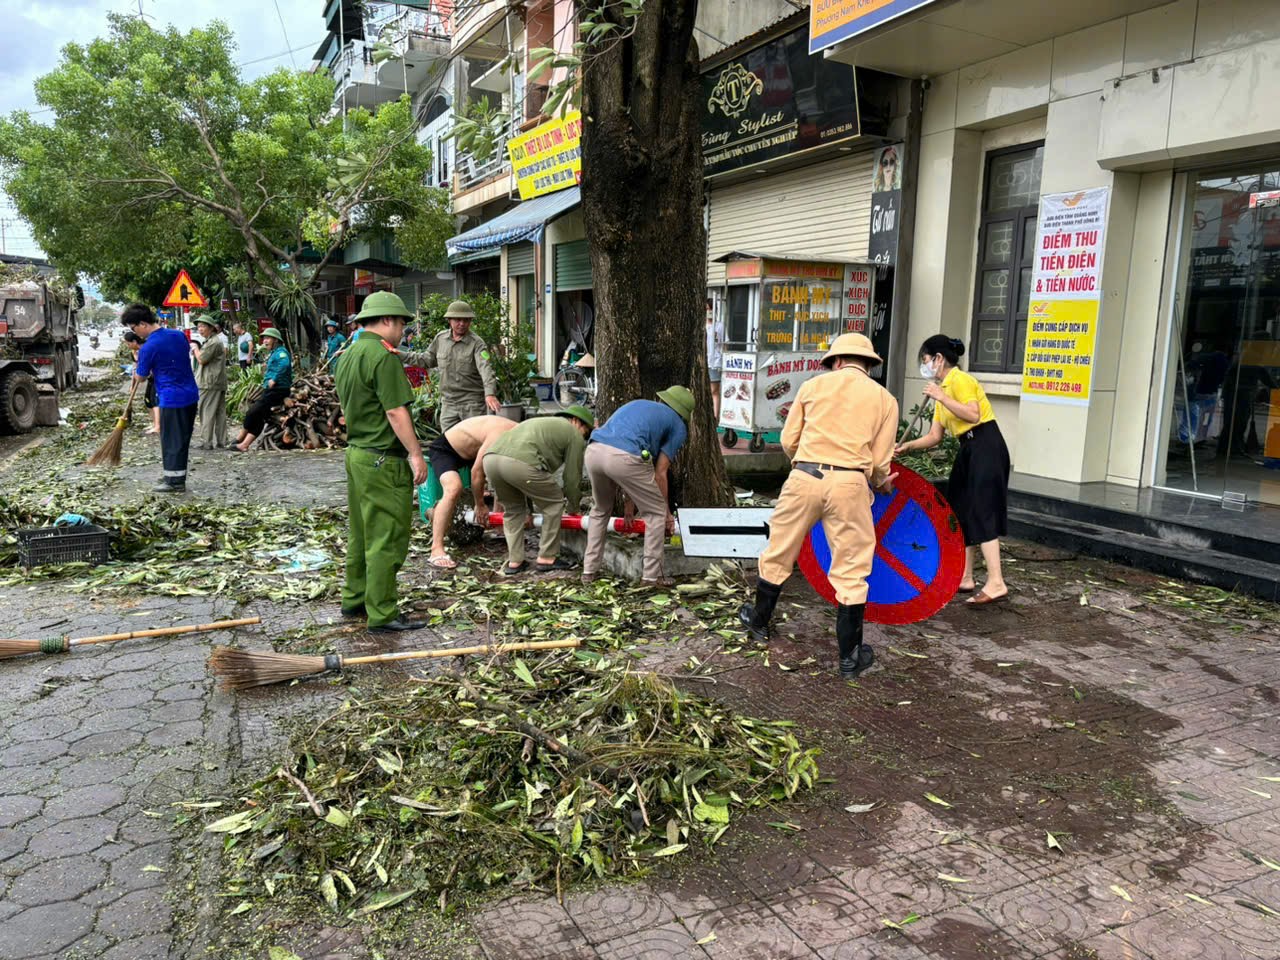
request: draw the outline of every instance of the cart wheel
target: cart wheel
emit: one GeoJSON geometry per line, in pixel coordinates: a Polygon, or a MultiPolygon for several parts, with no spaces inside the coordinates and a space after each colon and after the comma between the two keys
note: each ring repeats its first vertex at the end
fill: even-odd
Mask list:
{"type": "Polygon", "coordinates": [[[737,432],[732,429],[726,429],[722,435],[721,440],[722,444],[725,448],[730,449],[736,446],[739,438],[737,432]]]}
{"type": "Polygon", "coordinates": [[[765,447],[765,439],[763,434],[753,434],[749,443],[749,450],[753,453],[759,453],[763,451],[765,447]]]}

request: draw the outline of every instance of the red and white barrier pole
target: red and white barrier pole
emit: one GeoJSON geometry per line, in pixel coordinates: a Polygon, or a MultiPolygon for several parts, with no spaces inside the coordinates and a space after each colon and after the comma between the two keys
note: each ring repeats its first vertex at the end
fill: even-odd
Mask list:
{"type": "MultiPolygon", "coordinates": [[[[606,524],[606,530],[617,533],[636,533],[641,534],[645,532],[645,522],[639,518],[628,521],[622,517],[610,517],[606,524]]],[[[588,515],[563,515],[561,519],[561,529],[585,531],[589,529],[590,519],[588,515]]],[[[503,520],[503,512],[491,512],[488,517],[488,527],[501,527],[503,520]]],[[[463,516],[468,523],[475,523],[475,510],[467,510],[463,516]]],[[[538,528],[542,527],[542,516],[536,513],[533,517],[534,526],[538,528]]]]}

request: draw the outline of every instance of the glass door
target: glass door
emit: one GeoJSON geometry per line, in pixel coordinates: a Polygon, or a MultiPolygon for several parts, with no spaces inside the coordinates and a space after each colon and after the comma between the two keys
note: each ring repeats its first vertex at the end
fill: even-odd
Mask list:
{"type": "Polygon", "coordinates": [[[1176,305],[1181,334],[1176,346],[1175,384],[1165,479],[1172,488],[1223,497],[1228,504],[1248,500],[1280,504],[1280,161],[1197,179],[1192,190],[1189,229],[1191,240],[1185,287],[1176,305]]]}

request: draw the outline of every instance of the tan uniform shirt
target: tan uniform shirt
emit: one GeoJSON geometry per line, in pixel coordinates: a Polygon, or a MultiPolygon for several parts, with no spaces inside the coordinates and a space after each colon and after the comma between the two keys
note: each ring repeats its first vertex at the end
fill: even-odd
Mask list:
{"type": "Polygon", "coordinates": [[[482,402],[485,396],[497,396],[497,380],[488,356],[488,349],[481,338],[471,331],[459,341],[453,340],[451,331],[447,328],[436,336],[425,351],[404,355],[405,365],[429,368],[439,367],[442,398],[447,402],[458,403],[478,400],[482,402]]]}
{"type": "Polygon", "coordinates": [[[847,467],[866,471],[873,487],[883,484],[889,475],[898,425],[899,407],[891,394],[858,368],[845,367],[816,377],[802,385],[788,415],[781,437],[782,447],[792,460],[847,467]]]}
{"type": "Polygon", "coordinates": [[[198,388],[202,391],[210,391],[225,390],[227,386],[227,376],[226,367],[227,353],[226,344],[220,333],[207,339],[201,346],[199,363],[197,363],[196,378],[198,388]]]}

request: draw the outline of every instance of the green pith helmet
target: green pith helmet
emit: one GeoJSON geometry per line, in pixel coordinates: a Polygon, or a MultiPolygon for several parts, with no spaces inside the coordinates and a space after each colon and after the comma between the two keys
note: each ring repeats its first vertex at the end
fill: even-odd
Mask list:
{"type": "Polygon", "coordinates": [[[365,323],[385,317],[398,317],[411,318],[415,315],[406,306],[399,296],[389,291],[378,291],[367,296],[362,305],[362,309],[356,317],[356,321],[365,323]]]}
{"type": "Polygon", "coordinates": [[[340,328],[340,323],[335,317],[328,317],[323,325],[327,328],[331,327],[336,330],[340,328]]]}
{"type": "Polygon", "coordinates": [[[451,302],[446,310],[445,315],[445,319],[461,319],[474,320],[475,316],[475,312],[471,305],[464,301],[460,300],[456,300],[451,302]]]}
{"type": "Polygon", "coordinates": [[[694,398],[690,390],[683,386],[675,385],[657,393],[658,398],[669,406],[687,423],[690,419],[694,406],[694,398]]]}
{"type": "Polygon", "coordinates": [[[268,327],[259,334],[260,338],[265,338],[270,337],[276,339],[279,343],[284,343],[284,337],[276,327],[268,327]]]}
{"type": "Polygon", "coordinates": [[[221,319],[213,314],[201,314],[200,316],[193,318],[195,323],[208,325],[216,330],[221,330],[223,325],[221,319]]]}
{"type": "Polygon", "coordinates": [[[594,429],[594,415],[590,409],[583,405],[578,404],[567,407],[557,413],[558,416],[568,417],[577,419],[582,422],[590,429],[594,429]]]}

